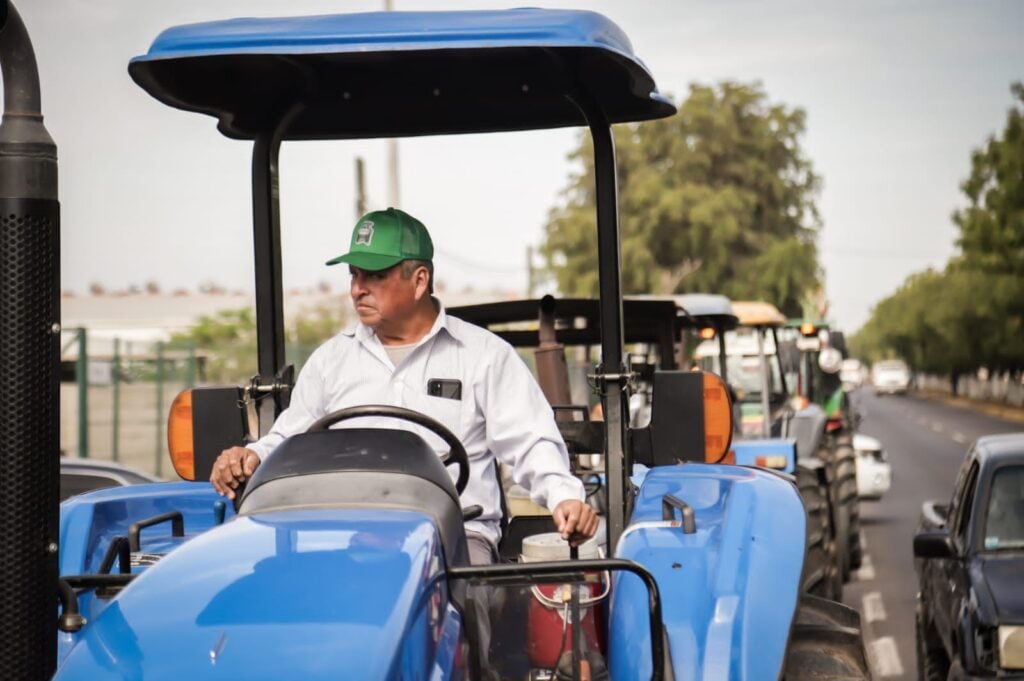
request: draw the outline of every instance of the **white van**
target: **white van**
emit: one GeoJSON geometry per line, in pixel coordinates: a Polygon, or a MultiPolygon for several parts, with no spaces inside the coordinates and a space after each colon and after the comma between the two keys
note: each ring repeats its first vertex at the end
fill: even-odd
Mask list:
{"type": "Polygon", "coordinates": [[[872,366],[872,383],[877,394],[906,394],[910,381],[910,372],[906,363],[898,359],[879,361],[872,366]]]}

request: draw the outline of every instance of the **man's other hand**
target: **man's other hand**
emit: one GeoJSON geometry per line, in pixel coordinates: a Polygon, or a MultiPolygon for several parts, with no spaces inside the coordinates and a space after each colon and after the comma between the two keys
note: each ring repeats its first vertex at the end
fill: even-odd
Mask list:
{"type": "Polygon", "coordinates": [[[577,546],[595,535],[598,528],[599,520],[598,516],[594,509],[582,501],[570,499],[561,502],[556,506],[552,514],[556,527],[562,538],[569,541],[571,545],[577,546]]]}
{"type": "Polygon", "coordinates": [[[213,466],[210,480],[218,494],[233,500],[238,486],[252,476],[261,461],[256,452],[246,448],[236,446],[225,450],[220,454],[213,466]]]}

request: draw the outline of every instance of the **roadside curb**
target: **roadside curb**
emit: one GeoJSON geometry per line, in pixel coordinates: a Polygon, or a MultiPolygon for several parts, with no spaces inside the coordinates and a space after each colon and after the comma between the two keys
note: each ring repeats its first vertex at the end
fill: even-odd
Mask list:
{"type": "Polygon", "coordinates": [[[955,397],[937,390],[923,389],[915,389],[910,393],[916,397],[936,402],[940,402],[966,410],[972,411],[1007,420],[1024,423],[1024,408],[961,397],[955,397]]]}

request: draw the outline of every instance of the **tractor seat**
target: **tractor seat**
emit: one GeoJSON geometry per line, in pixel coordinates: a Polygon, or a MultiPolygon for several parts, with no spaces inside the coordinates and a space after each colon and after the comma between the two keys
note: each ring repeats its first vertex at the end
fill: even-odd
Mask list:
{"type": "Polygon", "coordinates": [[[296,435],[284,441],[259,467],[249,481],[239,503],[238,515],[318,508],[394,509],[418,511],[432,518],[438,530],[448,565],[468,565],[468,557],[461,505],[451,477],[435,451],[419,436],[409,431],[366,428],[345,428],[296,435]]]}

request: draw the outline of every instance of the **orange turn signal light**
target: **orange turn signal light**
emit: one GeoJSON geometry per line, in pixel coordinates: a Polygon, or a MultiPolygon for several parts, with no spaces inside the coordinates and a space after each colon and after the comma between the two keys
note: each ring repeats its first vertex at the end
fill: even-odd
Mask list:
{"type": "Polygon", "coordinates": [[[169,413],[167,429],[168,448],[173,467],[177,473],[183,480],[195,481],[195,461],[193,439],[192,390],[188,389],[178,394],[173,401],[169,413]]]}
{"type": "Polygon", "coordinates": [[[759,456],[755,457],[755,465],[759,467],[783,470],[787,464],[787,458],[783,455],[768,455],[766,456],[759,456]]]}
{"type": "Polygon", "coordinates": [[[704,372],[703,377],[704,405],[705,461],[709,463],[726,463],[729,454],[733,430],[733,411],[727,387],[721,377],[714,373],[704,372]]]}
{"type": "Polygon", "coordinates": [[[716,333],[714,327],[705,327],[700,329],[699,333],[699,337],[703,340],[710,340],[716,338],[716,333]]]}
{"type": "Polygon", "coordinates": [[[817,333],[817,328],[815,324],[808,322],[803,322],[800,327],[800,331],[803,336],[813,336],[817,333]]]}

